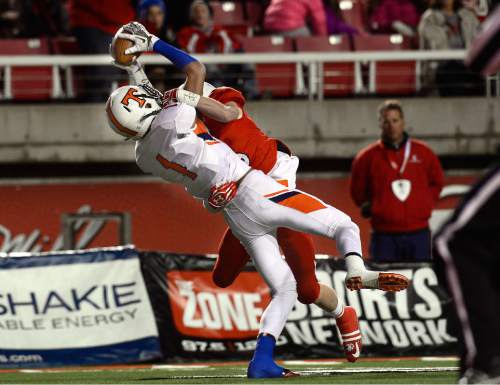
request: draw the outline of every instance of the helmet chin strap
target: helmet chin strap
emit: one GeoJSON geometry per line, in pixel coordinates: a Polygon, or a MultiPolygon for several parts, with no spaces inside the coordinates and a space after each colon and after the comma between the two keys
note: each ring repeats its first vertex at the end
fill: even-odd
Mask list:
{"type": "Polygon", "coordinates": [[[150,117],[150,116],[157,115],[160,111],[160,109],[153,111],[143,116],[140,120],[141,122],[150,117]]]}

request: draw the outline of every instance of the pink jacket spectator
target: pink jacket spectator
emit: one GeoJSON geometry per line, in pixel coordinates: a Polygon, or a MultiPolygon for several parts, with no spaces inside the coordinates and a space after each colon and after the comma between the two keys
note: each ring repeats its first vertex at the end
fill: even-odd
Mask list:
{"type": "Polygon", "coordinates": [[[322,0],[272,0],[265,12],[264,21],[264,27],[267,31],[274,32],[283,32],[297,29],[309,25],[314,35],[327,35],[326,17],[323,6],[322,0]]]}
{"type": "Polygon", "coordinates": [[[393,32],[392,25],[393,21],[399,21],[415,28],[418,25],[420,17],[415,5],[409,0],[381,0],[377,7],[375,8],[370,16],[370,26],[374,31],[381,32],[393,32]]]}

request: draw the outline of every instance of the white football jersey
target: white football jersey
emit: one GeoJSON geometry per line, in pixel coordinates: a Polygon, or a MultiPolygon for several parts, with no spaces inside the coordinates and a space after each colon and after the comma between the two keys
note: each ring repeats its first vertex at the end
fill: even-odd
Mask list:
{"type": "Polygon", "coordinates": [[[143,171],[162,178],[168,182],[183,184],[188,192],[195,197],[201,199],[207,199],[210,194],[210,188],[215,185],[238,180],[249,170],[249,166],[242,161],[226,144],[215,139],[208,134],[197,136],[193,130],[196,117],[196,109],[183,103],[178,103],[161,110],[152,123],[150,130],[145,137],[137,141],[135,149],[136,162],[143,171]]]}

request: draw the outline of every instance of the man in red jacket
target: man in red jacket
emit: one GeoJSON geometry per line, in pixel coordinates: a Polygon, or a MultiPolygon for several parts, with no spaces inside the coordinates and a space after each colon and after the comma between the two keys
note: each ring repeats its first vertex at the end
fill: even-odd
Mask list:
{"type": "Polygon", "coordinates": [[[363,216],[370,217],[373,230],[370,247],[370,253],[373,260],[382,262],[403,261],[425,261],[431,259],[430,231],[427,223],[443,186],[443,172],[438,158],[426,144],[409,136],[405,131],[405,122],[401,104],[395,100],[387,100],[379,108],[379,123],[381,130],[381,139],[360,151],[353,162],[350,188],[352,200],[360,207],[363,216]]]}

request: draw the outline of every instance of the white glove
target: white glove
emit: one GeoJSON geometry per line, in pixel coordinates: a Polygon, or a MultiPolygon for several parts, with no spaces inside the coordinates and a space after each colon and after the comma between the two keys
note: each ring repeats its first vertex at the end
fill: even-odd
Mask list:
{"type": "Polygon", "coordinates": [[[125,54],[129,55],[131,54],[152,51],[154,44],[160,39],[154,35],[149,33],[143,25],[137,22],[132,22],[123,26],[123,31],[117,34],[118,37],[126,39],[131,41],[135,44],[133,46],[125,50],[125,54]]]}

